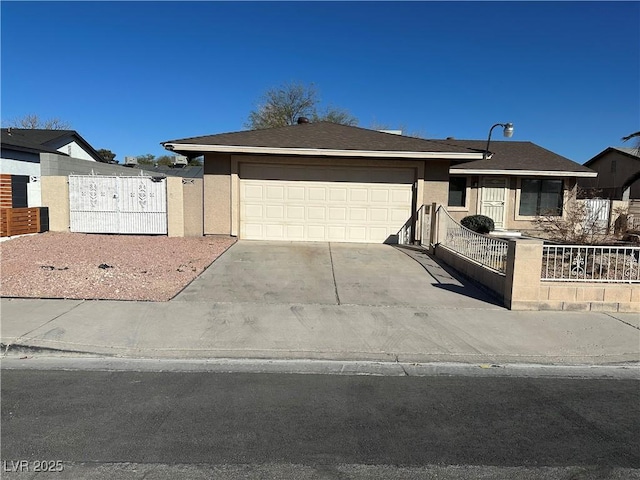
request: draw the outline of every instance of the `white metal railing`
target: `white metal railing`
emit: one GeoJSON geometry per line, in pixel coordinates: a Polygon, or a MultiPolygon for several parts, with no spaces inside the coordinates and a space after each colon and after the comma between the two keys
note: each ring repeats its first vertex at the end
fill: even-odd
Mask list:
{"type": "Polygon", "coordinates": [[[596,282],[640,283],[640,247],[596,246],[572,245],[544,245],[543,251],[541,279],[547,281],[596,282]]]}
{"type": "Polygon", "coordinates": [[[411,238],[413,223],[413,218],[410,218],[401,228],[398,233],[398,245],[407,245],[411,244],[411,238]]]}
{"type": "Polygon", "coordinates": [[[407,245],[412,243],[412,232],[415,232],[413,241],[423,246],[428,245],[430,241],[430,234],[431,218],[430,214],[431,210],[431,205],[422,205],[415,214],[415,217],[411,217],[407,221],[401,228],[398,233],[398,244],[403,245],[407,245]],[[414,228],[414,219],[415,218],[415,231],[414,228]]]}
{"type": "Polygon", "coordinates": [[[443,207],[438,207],[438,222],[444,222],[446,234],[445,238],[440,240],[440,245],[450,249],[461,255],[477,262],[484,266],[504,274],[506,271],[506,263],[508,247],[508,241],[479,234],[468,229],[455,221],[443,207]]]}

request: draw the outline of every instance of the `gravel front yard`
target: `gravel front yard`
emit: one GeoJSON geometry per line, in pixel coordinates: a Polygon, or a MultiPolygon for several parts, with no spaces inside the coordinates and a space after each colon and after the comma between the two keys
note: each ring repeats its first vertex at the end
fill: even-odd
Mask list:
{"type": "Polygon", "coordinates": [[[171,238],[164,236],[105,235],[47,232],[40,234],[14,238],[0,243],[1,276],[0,295],[7,297],[167,301],[177,294],[235,242],[236,238],[212,236],[189,238],[171,238]]]}

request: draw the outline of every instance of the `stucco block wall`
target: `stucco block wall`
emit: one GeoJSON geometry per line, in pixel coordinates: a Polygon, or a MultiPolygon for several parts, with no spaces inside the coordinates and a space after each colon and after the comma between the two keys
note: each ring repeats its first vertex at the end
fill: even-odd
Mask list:
{"type": "Polygon", "coordinates": [[[203,179],[189,179],[184,181],[183,188],[184,222],[184,236],[190,237],[197,236],[201,236],[204,234],[203,211],[203,179]]]}
{"type": "MultiPolygon", "coordinates": [[[[45,176],[57,176],[80,175],[96,174],[105,175],[132,176],[136,176],[141,174],[153,176],[157,174],[152,170],[142,170],[142,169],[126,167],[119,165],[103,163],[60,155],[47,153],[40,153],[40,175],[45,176]]],[[[165,174],[159,174],[161,177],[165,174]]]]}
{"type": "Polygon", "coordinates": [[[231,155],[223,154],[206,154],[204,162],[203,194],[204,214],[204,235],[214,234],[231,235],[231,155]]]}
{"type": "Polygon", "coordinates": [[[203,183],[202,179],[183,179],[179,177],[167,177],[167,223],[169,237],[180,237],[203,236],[203,197],[202,193],[203,183]]]}
{"type": "Polygon", "coordinates": [[[640,285],[634,284],[594,283],[572,282],[540,282],[539,301],[541,305],[552,305],[554,310],[575,310],[621,312],[640,312],[640,285]]]}
{"type": "Polygon", "coordinates": [[[49,230],[59,232],[68,232],[70,228],[69,188],[67,176],[43,176],[41,179],[41,188],[42,206],[48,207],[49,215],[49,230]]]}

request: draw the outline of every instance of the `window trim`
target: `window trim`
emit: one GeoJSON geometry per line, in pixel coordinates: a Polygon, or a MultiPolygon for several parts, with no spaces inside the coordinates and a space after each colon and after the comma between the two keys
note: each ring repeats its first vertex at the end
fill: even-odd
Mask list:
{"type": "Polygon", "coordinates": [[[450,206],[447,200],[447,210],[452,212],[459,211],[469,211],[470,198],[471,192],[471,177],[464,175],[450,175],[448,185],[448,194],[450,188],[451,182],[451,178],[455,177],[456,178],[463,178],[466,180],[465,195],[465,202],[463,206],[450,206]]]}
{"type": "Polygon", "coordinates": [[[560,215],[556,215],[553,217],[564,218],[566,209],[565,206],[565,201],[567,188],[566,183],[564,178],[557,177],[555,178],[526,176],[528,177],[518,177],[517,181],[516,198],[515,209],[516,207],[515,216],[515,220],[527,220],[531,221],[539,217],[541,215],[528,216],[530,215],[520,215],[520,204],[522,188],[522,180],[557,180],[562,182],[562,197],[561,201],[562,207],[562,212],[560,215]]]}

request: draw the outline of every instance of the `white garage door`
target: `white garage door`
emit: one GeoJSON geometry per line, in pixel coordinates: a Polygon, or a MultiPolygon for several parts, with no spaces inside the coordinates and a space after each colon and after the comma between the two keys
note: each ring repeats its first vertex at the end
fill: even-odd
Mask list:
{"type": "Polygon", "coordinates": [[[240,238],[262,240],[361,242],[381,243],[393,237],[411,216],[412,192],[414,173],[412,169],[377,169],[334,167],[309,167],[274,165],[242,164],[240,172],[240,238]]]}

